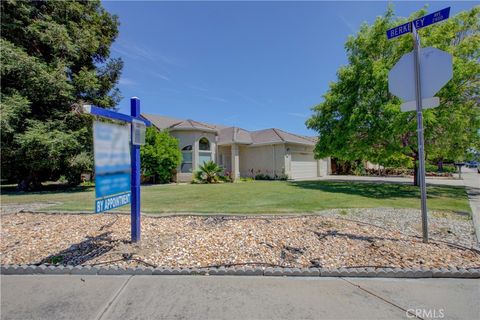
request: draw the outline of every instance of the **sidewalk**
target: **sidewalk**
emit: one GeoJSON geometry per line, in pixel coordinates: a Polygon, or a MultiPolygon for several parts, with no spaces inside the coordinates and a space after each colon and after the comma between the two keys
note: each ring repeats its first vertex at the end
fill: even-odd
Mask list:
{"type": "Polygon", "coordinates": [[[410,319],[416,313],[423,319],[443,318],[448,319],[477,319],[480,313],[480,307],[477,300],[480,295],[480,279],[426,279],[306,278],[210,276],[92,276],[33,275],[29,276],[1,276],[1,319],[178,319],[379,319],[410,319]]]}
{"type": "Polygon", "coordinates": [[[480,174],[474,171],[469,170],[469,172],[462,174],[463,179],[464,183],[468,196],[472,213],[472,218],[477,238],[477,242],[478,242],[480,246],[480,174]]]}

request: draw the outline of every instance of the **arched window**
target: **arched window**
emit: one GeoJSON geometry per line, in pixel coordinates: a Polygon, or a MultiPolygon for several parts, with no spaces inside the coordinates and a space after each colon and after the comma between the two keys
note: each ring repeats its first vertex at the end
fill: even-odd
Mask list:
{"type": "Polygon", "coordinates": [[[212,159],[212,153],[210,143],[208,139],[204,137],[202,137],[199,141],[199,162],[201,166],[205,162],[213,160],[212,159]]]}
{"type": "Polygon", "coordinates": [[[192,145],[188,145],[182,148],[182,161],[181,165],[180,172],[184,173],[188,173],[192,172],[192,145]]]}
{"type": "Polygon", "coordinates": [[[199,140],[199,150],[206,151],[210,151],[210,143],[208,139],[204,137],[199,140]]]}

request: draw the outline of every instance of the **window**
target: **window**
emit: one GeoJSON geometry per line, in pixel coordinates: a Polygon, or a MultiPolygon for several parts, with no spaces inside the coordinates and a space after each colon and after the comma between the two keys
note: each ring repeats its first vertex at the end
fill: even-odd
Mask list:
{"type": "Polygon", "coordinates": [[[210,143],[208,139],[204,137],[202,137],[199,141],[199,150],[202,152],[199,152],[199,165],[203,165],[205,162],[213,160],[212,159],[212,155],[210,143]]]}
{"type": "Polygon", "coordinates": [[[208,161],[212,160],[211,152],[200,152],[199,155],[199,161],[200,165],[203,165],[203,163],[208,161]]]}
{"type": "Polygon", "coordinates": [[[199,140],[199,150],[206,151],[210,151],[210,143],[208,139],[204,137],[199,140]]]}
{"type": "Polygon", "coordinates": [[[182,149],[182,161],[181,165],[180,172],[184,173],[188,173],[192,172],[192,145],[188,145],[183,148],[182,149]]]}

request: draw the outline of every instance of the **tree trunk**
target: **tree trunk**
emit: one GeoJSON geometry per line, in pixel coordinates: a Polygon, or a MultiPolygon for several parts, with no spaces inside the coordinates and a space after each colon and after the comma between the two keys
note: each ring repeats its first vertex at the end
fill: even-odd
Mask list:
{"type": "Polygon", "coordinates": [[[438,161],[437,164],[438,168],[438,172],[443,172],[443,159],[442,159],[438,161]]]}
{"type": "Polygon", "coordinates": [[[17,185],[17,190],[22,191],[28,191],[39,190],[43,187],[40,181],[34,173],[33,173],[22,179],[17,185]]]}
{"type": "Polygon", "coordinates": [[[417,159],[415,158],[413,159],[414,163],[414,179],[413,184],[414,186],[418,186],[419,185],[418,182],[418,172],[417,159]]]}

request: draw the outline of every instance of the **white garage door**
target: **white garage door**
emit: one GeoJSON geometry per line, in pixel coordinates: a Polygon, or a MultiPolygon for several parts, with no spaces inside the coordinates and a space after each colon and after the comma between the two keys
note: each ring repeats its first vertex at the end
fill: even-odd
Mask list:
{"type": "Polygon", "coordinates": [[[291,165],[291,179],[302,179],[313,178],[317,177],[317,160],[315,160],[313,154],[294,153],[296,154],[292,154],[291,165]]]}

